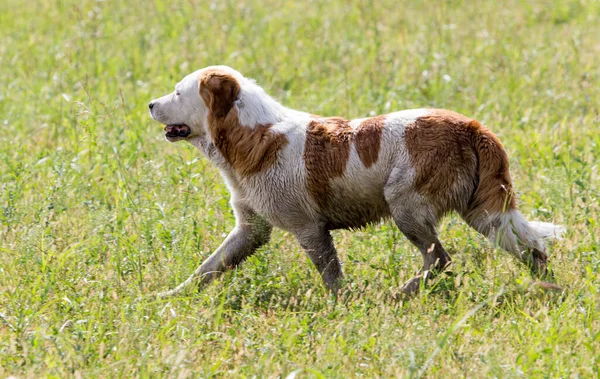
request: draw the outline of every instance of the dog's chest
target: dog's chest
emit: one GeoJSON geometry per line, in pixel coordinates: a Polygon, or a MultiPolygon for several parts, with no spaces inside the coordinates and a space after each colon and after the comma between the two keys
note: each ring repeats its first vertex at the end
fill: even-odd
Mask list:
{"type": "Polygon", "coordinates": [[[315,211],[306,191],[305,187],[305,183],[302,178],[291,175],[281,175],[282,172],[272,172],[244,179],[239,182],[239,187],[243,201],[256,212],[264,217],[275,226],[287,230],[293,230],[304,225],[311,220],[315,218],[315,211]]]}

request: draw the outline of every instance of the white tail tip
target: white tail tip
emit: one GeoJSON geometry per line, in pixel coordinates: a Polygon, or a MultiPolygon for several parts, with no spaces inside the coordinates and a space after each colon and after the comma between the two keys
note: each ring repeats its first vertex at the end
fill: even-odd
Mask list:
{"type": "Polygon", "coordinates": [[[535,230],[540,237],[546,239],[561,239],[566,231],[566,229],[564,226],[543,222],[535,221],[533,222],[529,222],[530,227],[535,230]]]}

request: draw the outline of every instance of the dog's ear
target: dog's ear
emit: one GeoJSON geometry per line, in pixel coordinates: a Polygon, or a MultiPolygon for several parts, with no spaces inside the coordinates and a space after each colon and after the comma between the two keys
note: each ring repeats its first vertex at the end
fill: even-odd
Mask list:
{"type": "Polygon", "coordinates": [[[214,116],[218,118],[223,118],[227,116],[238,96],[240,90],[240,86],[236,78],[224,71],[215,70],[206,73],[200,77],[200,95],[214,116]]]}

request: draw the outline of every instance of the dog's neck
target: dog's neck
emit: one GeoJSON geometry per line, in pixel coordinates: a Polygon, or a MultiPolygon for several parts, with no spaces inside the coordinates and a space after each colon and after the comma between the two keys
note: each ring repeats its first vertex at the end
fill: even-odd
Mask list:
{"type": "Polygon", "coordinates": [[[248,80],[241,89],[238,98],[235,102],[234,107],[241,125],[251,128],[253,128],[257,125],[273,125],[284,119],[286,114],[287,108],[282,105],[266,93],[261,87],[257,86],[254,82],[248,80]]]}
{"type": "Polygon", "coordinates": [[[187,139],[187,141],[199,150],[205,157],[207,159],[216,165],[217,167],[222,168],[226,163],[223,157],[218,151],[214,142],[209,136],[208,134],[203,134],[187,139]]]}
{"type": "Polygon", "coordinates": [[[272,166],[277,158],[279,152],[288,142],[286,135],[289,129],[299,125],[293,122],[287,122],[298,118],[298,112],[285,107],[271,97],[261,88],[250,81],[244,83],[237,98],[229,112],[224,116],[215,116],[211,113],[207,114],[204,121],[206,134],[188,139],[188,141],[202,152],[204,156],[222,171],[227,173],[234,177],[245,177],[263,171],[272,166]]]}

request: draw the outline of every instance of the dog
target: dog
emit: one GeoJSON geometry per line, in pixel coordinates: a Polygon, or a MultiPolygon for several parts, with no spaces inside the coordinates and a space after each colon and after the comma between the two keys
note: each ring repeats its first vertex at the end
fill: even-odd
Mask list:
{"type": "Polygon", "coordinates": [[[562,227],[549,223],[529,223],[519,212],[510,174],[507,155],[501,143],[492,132],[475,120],[451,111],[438,109],[413,109],[349,121],[338,117],[323,117],[287,108],[268,95],[255,81],[226,66],[210,66],[188,75],[175,86],[175,91],[149,103],[151,117],[165,126],[165,138],[171,142],[185,140],[200,150],[220,171],[230,193],[236,225],[216,251],[201,264],[190,277],[174,289],[161,293],[160,298],[177,294],[190,284],[205,285],[225,271],[237,266],[269,241],[272,228],[277,227],[292,233],[317,269],[328,289],[337,294],[343,279],[342,268],[330,232],[335,229],[357,229],[390,217],[406,237],[422,253],[423,269],[401,287],[401,293],[415,295],[427,279],[444,270],[452,260],[437,237],[436,227],[443,216],[454,210],[473,228],[526,264],[535,275],[543,276],[548,273],[545,239],[559,234],[562,227]]]}

